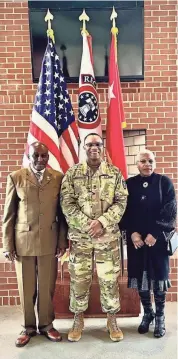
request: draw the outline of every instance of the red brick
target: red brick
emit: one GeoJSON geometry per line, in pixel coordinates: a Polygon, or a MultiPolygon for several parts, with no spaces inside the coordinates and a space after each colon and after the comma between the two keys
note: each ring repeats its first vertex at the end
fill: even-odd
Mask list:
{"type": "Polygon", "coordinates": [[[10,283],[17,284],[17,278],[15,277],[11,278],[8,278],[8,283],[10,283]]]}
{"type": "Polygon", "coordinates": [[[6,7],[9,8],[7,7],[11,8],[12,6],[13,10],[16,10],[13,8],[21,8],[22,4],[22,2],[10,3],[12,2],[7,2],[6,7]]]}
{"type": "MultiPolygon", "coordinates": [[[[1,270],[3,274],[4,273],[4,269],[5,269],[4,263],[0,263],[0,272],[1,270]]],[[[0,273],[0,278],[1,276],[1,271],[0,273]]]]}
{"type": "Polygon", "coordinates": [[[172,301],[176,301],[177,303],[178,297],[177,293],[172,293],[172,301]]]}
{"type": "Polygon", "coordinates": [[[0,286],[2,284],[6,284],[7,282],[7,278],[3,277],[0,277],[0,286]]]}
{"type": "Polygon", "coordinates": [[[4,297],[2,298],[3,302],[4,307],[5,306],[9,305],[9,297],[4,297]]]}
{"type": "MultiPolygon", "coordinates": [[[[28,14],[28,11],[25,7],[24,9],[20,7],[18,8],[14,8],[14,13],[27,14],[28,14]]],[[[23,15],[22,14],[22,16],[23,16],[23,15]]]]}
{"type": "MultiPolygon", "coordinates": [[[[12,272],[10,271],[15,271],[15,267],[14,263],[7,263],[6,261],[5,266],[5,271],[12,272]]],[[[9,277],[9,272],[8,275],[9,277]]]]}
{"type": "Polygon", "coordinates": [[[17,290],[9,290],[9,296],[13,296],[14,297],[19,296],[19,291],[17,290]]]}
{"type": "Polygon", "coordinates": [[[177,287],[171,287],[171,293],[175,293],[173,294],[177,293],[177,287]]]}
{"type": "Polygon", "coordinates": [[[166,301],[171,301],[172,297],[172,294],[168,292],[166,295],[166,301]]]}
{"type": "Polygon", "coordinates": [[[0,284],[0,290],[8,290],[17,289],[17,285],[15,284],[0,284]]]}
{"type": "Polygon", "coordinates": [[[0,292],[0,297],[3,297],[8,296],[8,291],[4,291],[2,289],[0,292]]]}
{"type": "Polygon", "coordinates": [[[16,305],[15,297],[11,297],[9,298],[10,300],[10,306],[16,305]]]}
{"type": "Polygon", "coordinates": [[[16,297],[16,305],[20,305],[21,304],[20,301],[20,297],[16,297]]]}

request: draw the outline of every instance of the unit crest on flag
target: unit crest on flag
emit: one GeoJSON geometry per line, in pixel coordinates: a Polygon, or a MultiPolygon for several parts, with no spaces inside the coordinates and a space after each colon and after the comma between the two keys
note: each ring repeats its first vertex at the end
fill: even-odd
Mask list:
{"type": "Polygon", "coordinates": [[[95,92],[84,90],[84,87],[83,90],[80,94],[79,97],[79,112],[78,121],[82,124],[86,124],[95,123],[98,119],[99,115],[98,104],[97,99],[94,93],[95,92]]]}

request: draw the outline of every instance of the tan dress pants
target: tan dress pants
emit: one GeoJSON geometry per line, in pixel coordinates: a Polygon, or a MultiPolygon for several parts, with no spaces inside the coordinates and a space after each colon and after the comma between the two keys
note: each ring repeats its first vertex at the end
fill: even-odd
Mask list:
{"type": "Polygon", "coordinates": [[[35,256],[19,256],[15,262],[17,277],[18,285],[23,313],[24,320],[23,325],[29,332],[37,328],[37,322],[34,307],[37,299],[38,326],[39,330],[48,330],[52,327],[52,323],[55,317],[54,312],[52,300],[53,298],[55,288],[55,284],[57,276],[57,259],[54,254],[53,255],[35,256]]]}

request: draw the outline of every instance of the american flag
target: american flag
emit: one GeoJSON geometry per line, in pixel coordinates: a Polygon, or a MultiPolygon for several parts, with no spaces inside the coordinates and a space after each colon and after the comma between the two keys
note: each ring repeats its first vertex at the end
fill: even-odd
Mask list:
{"type": "Polygon", "coordinates": [[[57,54],[53,41],[48,36],[48,43],[43,60],[42,65],[37,92],[35,97],[35,101],[32,113],[30,127],[27,142],[26,150],[23,161],[23,166],[27,167],[29,163],[27,158],[29,145],[36,141],[40,141],[48,147],[49,151],[49,160],[48,165],[52,168],[59,171],[66,172],[68,168],[78,162],[78,131],[70,99],[65,80],[60,64],[59,57],[57,54]]]}

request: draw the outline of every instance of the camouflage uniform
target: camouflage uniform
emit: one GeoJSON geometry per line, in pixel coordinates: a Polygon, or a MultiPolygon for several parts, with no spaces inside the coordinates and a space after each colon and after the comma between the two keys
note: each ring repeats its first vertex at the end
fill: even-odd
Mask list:
{"type": "Polygon", "coordinates": [[[63,180],[61,190],[61,205],[65,216],[69,226],[69,237],[71,241],[71,248],[69,262],[69,270],[71,278],[70,295],[70,310],[75,313],[84,312],[88,306],[89,291],[92,278],[93,260],[93,253],[95,258],[97,273],[99,279],[101,304],[103,312],[115,313],[120,310],[119,292],[117,279],[119,274],[120,268],[118,241],[120,237],[118,223],[122,217],[125,210],[127,198],[127,190],[125,182],[121,174],[117,168],[103,161],[102,161],[98,170],[93,174],[86,162],[74,166],[68,170],[63,180]],[[100,238],[93,239],[88,234],[90,219],[98,219],[102,224],[104,228],[104,232],[100,238]]]}

